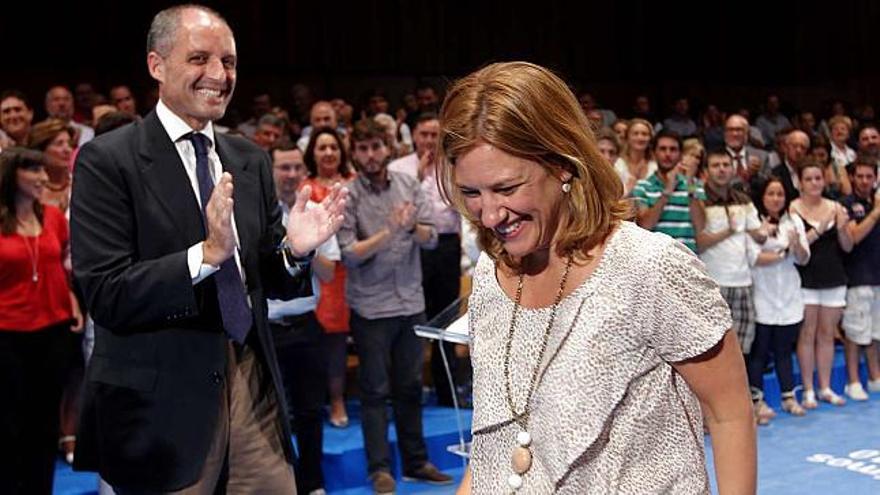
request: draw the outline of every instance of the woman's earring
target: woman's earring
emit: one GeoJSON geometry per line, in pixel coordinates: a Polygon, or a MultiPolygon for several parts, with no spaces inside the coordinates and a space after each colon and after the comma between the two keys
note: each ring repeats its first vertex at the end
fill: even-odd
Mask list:
{"type": "Polygon", "coordinates": [[[563,192],[563,193],[567,194],[570,193],[572,187],[570,182],[568,181],[564,182],[563,182],[561,187],[563,192]]]}

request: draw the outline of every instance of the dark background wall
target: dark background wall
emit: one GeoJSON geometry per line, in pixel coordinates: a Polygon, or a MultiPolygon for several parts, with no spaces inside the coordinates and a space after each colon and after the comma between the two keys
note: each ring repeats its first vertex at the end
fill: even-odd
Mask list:
{"type": "MultiPolygon", "coordinates": [[[[880,79],[875,31],[880,25],[880,2],[865,0],[813,2],[768,1],[680,2],[665,1],[597,2],[493,0],[471,1],[362,0],[358,2],[254,0],[205,2],[227,17],[236,34],[240,59],[239,84],[235,105],[246,108],[249,95],[266,87],[283,103],[293,82],[307,82],[322,96],[342,96],[356,101],[364,89],[383,86],[394,99],[423,79],[440,85],[490,61],[522,58],[554,68],[575,86],[589,88],[604,105],[627,110],[636,92],[650,94],[663,114],[674,95],[688,94],[699,104],[714,101],[725,107],[758,106],[767,91],[780,91],[789,106],[820,110],[834,97],[854,103],[877,102],[880,79]]],[[[94,82],[100,91],[117,82],[126,82],[142,94],[152,85],[145,68],[144,37],[153,14],[173,1],[69,1],[64,3],[20,2],[2,7],[0,88],[18,87],[30,95],[39,109],[45,89],[52,83],[94,82]]]]}

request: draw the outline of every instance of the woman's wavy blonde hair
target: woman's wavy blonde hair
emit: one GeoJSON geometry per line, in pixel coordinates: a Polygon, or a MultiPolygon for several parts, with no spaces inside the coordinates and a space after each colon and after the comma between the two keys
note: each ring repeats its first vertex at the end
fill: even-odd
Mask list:
{"type": "Polygon", "coordinates": [[[463,197],[455,183],[455,161],[479,144],[485,143],[511,155],[539,163],[557,177],[562,169],[572,174],[571,190],[566,196],[568,212],[555,240],[557,255],[573,254],[578,261],[586,261],[590,250],[605,239],[619,222],[627,216],[630,207],[622,201],[623,187],[618,175],[600,154],[591,128],[574,95],[565,83],[548,69],[526,62],[506,62],[489,65],[454,83],[448,92],[440,112],[441,127],[438,165],[436,171],[442,195],[455,206],[477,230],[481,247],[495,260],[500,259],[509,266],[517,267],[518,263],[506,254],[500,241],[466,210],[463,197]]]}

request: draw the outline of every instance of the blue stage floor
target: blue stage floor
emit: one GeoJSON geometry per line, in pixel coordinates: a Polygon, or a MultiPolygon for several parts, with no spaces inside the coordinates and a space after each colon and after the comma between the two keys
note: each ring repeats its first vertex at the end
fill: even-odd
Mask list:
{"type": "MultiPolygon", "coordinates": [[[[873,495],[880,494],[880,394],[873,393],[869,402],[858,403],[850,401],[843,408],[825,404],[801,418],[789,416],[777,408],[778,416],[769,426],[759,427],[759,480],[758,493],[772,495],[818,494],[873,495]]],[[[325,430],[325,471],[329,493],[356,495],[371,493],[367,485],[362,439],[356,406],[352,405],[350,412],[352,424],[348,429],[340,430],[327,426],[325,430]]],[[[463,472],[460,459],[445,451],[446,446],[457,442],[456,419],[452,409],[429,407],[424,411],[424,424],[430,456],[436,464],[459,480],[463,472]]],[[[55,494],[80,495],[96,493],[97,477],[90,473],[73,473],[67,465],[59,462],[56,472],[55,494]]],[[[401,482],[397,485],[399,494],[454,494],[454,486],[436,487],[422,484],[401,482]]],[[[768,375],[767,393],[772,405],[778,404],[778,388],[772,375],[768,375]]],[[[833,387],[842,394],[842,364],[839,360],[835,365],[833,387]]],[[[710,446],[707,438],[710,479],[714,479],[710,446]]],[[[463,417],[465,429],[470,428],[470,411],[465,411],[463,417]]],[[[393,427],[389,438],[394,442],[393,427]]]]}

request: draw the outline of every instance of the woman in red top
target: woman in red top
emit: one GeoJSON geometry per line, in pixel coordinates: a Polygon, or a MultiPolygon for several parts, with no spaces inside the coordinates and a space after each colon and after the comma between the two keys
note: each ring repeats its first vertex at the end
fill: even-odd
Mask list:
{"type": "Polygon", "coordinates": [[[41,202],[48,205],[53,205],[66,212],[68,208],[71,190],[71,162],[73,155],[75,131],[62,120],[50,118],[33,126],[29,134],[28,147],[44,153],[43,159],[48,179],[44,187],[41,202]]]}
{"type": "Polygon", "coordinates": [[[39,203],[48,181],[41,152],[12,147],[0,154],[0,388],[6,396],[0,412],[0,494],[50,494],[52,490],[55,450],[59,420],[59,405],[64,369],[69,358],[71,333],[82,330],[82,317],[68,282],[68,274],[63,265],[68,247],[68,228],[63,213],[57,208],[39,203]]]}
{"type": "MultiPolygon", "coordinates": [[[[333,280],[328,283],[321,282],[318,304],[315,312],[316,318],[324,331],[324,340],[328,364],[327,371],[330,401],[330,423],[334,426],[344,428],[349,424],[344,399],[346,364],[346,342],[349,329],[349,309],[346,303],[345,292],[345,270],[341,262],[336,262],[333,280]]],[[[338,133],[332,128],[319,128],[312,131],[304,158],[309,174],[300,187],[311,186],[311,201],[320,202],[325,198],[335,183],[346,184],[356,176],[348,162],[344,144],[338,133]]]]}

